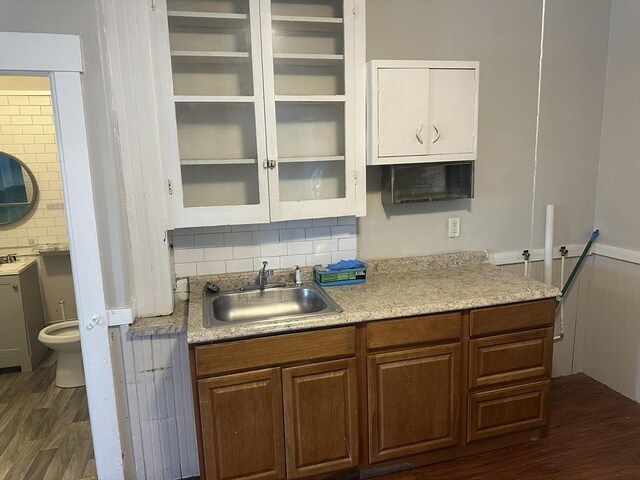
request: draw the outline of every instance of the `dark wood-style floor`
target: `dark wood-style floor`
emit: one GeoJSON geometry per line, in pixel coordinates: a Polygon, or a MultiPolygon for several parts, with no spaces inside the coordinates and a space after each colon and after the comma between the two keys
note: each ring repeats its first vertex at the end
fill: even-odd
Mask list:
{"type": "Polygon", "coordinates": [[[611,479],[640,480],[640,405],[590,378],[581,374],[553,380],[550,408],[549,438],[484,454],[379,477],[378,480],[469,480],[476,479],[505,480],[606,480],[611,479]]]}
{"type": "Polygon", "coordinates": [[[55,355],[52,355],[31,373],[0,373],[0,480],[77,480],[92,477],[96,475],[85,388],[62,389],[54,386],[55,370],[55,355]]]}

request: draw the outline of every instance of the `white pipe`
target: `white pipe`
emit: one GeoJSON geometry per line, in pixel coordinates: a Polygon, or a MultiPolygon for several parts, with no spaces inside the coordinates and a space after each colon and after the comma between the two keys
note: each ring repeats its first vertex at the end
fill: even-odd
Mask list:
{"type": "Polygon", "coordinates": [[[552,283],[552,275],[553,269],[552,265],[553,259],[553,247],[554,225],[554,205],[547,205],[546,208],[545,242],[544,249],[544,283],[551,285],[552,283]]]}
{"type": "Polygon", "coordinates": [[[66,301],[62,300],[58,302],[60,307],[61,315],[62,319],[61,322],[65,322],[67,321],[66,317],[65,306],[65,302],[66,301]]]}

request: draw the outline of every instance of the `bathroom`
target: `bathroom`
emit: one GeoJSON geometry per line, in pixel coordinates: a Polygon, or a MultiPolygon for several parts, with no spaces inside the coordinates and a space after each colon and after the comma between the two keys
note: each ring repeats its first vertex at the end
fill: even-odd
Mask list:
{"type": "Polygon", "coordinates": [[[12,478],[12,474],[25,468],[24,462],[31,459],[47,442],[52,460],[39,478],[62,478],[66,471],[73,478],[91,477],[95,471],[82,362],[66,220],[49,79],[45,76],[18,76],[2,75],[0,79],[0,104],[3,112],[0,121],[0,296],[3,307],[0,314],[0,409],[3,413],[0,433],[8,442],[1,455],[0,477],[12,478]],[[75,443],[79,450],[68,459],[59,447],[65,442],[75,443]]]}

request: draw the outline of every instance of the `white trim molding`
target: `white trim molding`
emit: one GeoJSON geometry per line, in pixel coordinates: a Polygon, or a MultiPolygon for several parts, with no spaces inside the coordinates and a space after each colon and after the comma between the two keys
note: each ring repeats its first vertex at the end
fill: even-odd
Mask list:
{"type": "MultiPolygon", "coordinates": [[[[602,244],[596,242],[590,250],[589,255],[597,255],[628,262],[636,264],[640,264],[640,251],[602,244]]],[[[523,263],[522,250],[517,251],[512,251],[489,253],[489,262],[496,265],[502,265],[523,263]]],[[[575,244],[571,245],[565,245],[569,252],[568,258],[580,256],[586,244],[575,244]]],[[[531,251],[530,261],[535,262],[544,260],[544,250],[540,248],[531,251]]],[[[559,251],[560,246],[555,246],[553,259],[557,259],[561,258],[559,251]]]]}
{"type": "Polygon", "coordinates": [[[80,37],[76,35],[8,32],[0,32],[0,45],[2,45],[2,55],[0,55],[0,70],[50,72],[84,72],[81,52],[80,37]],[[28,51],[28,55],[23,54],[28,51]]]}
{"type": "Polygon", "coordinates": [[[109,326],[126,325],[133,323],[133,317],[134,317],[132,308],[120,308],[116,309],[111,309],[107,310],[108,324],[109,326]]]}
{"type": "MultiPolygon", "coordinates": [[[[502,265],[523,263],[524,261],[522,254],[524,250],[520,250],[514,251],[489,253],[489,262],[496,265],[502,265]]],[[[568,258],[575,257],[579,257],[587,244],[573,244],[571,245],[565,245],[569,252],[567,256],[568,258]]],[[[539,248],[530,251],[530,261],[535,262],[544,260],[544,248],[539,248]]],[[[556,259],[562,258],[559,252],[560,245],[554,246],[553,258],[556,259]]],[[[588,254],[591,255],[594,253],[593,247],[588,254]]]]}
{"type": "Polygon", "coordinates": [[[628,262],[636,264],[640,264],[640,251],[638,250],[627,249],[603,244],[596,244],[595,248],[595,252],[597,255],[628,262]]]}

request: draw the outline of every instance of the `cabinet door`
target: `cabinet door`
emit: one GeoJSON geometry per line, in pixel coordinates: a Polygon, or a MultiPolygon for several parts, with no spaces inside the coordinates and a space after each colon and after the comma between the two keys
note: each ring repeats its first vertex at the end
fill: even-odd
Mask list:
{"type": "Polygon", "coordinates": [[[425,68],[399,68],[389,69],[381,68],[377,70],[378,80],[378,156],[399,156],[424,155],[428,153],[428,145],[427,138],[429,127],[428,111],[429,101],[429,70],[425,68]]]}
{"type": "Polygon", "coordinates": [[[353,0],[318,0],[299,2],[284,0],[261,0],[267,146],[269,165],[270,216],[272,221],[351,215],[356,214],[356,144],[355,81],[354,54],[355,50],[353,0]]]}
{"type": "Polygon", "coordinates": [[[369,445],[369,463],[387,461],[455,445],[458,437],[459,400],[460,388],[460,345],[454,344],[372,355],[368,357],[369,445]]]}
{"type": "Polygon", "coordinates": [[[358,466],[356,359],[346,359],[283,369],[283,378],[287,473],[287,478],[299,478],[316,475],[323,475],[349,469],[358,466]]]}
{"type": "Polygon", "coordinates": [[[430,68],[428,81],[429,97],[427,138],[426,145],[428,154],[468,154],[474,152],[475,148],[476,110],[476,71],[472,69],[448,69],[430,68]]]}
{"type": "Polygon", "coordinates": [[[282,407],[282,396],[279,368],[229,375],[198,381],[201,422],[205,464],[202,468],[206,471],[206,478],[210,480],[247,479],[260,480],[280,479],[284,478],[284,445],[282,407]]]}
{"type": "Polygon", "coordinates": [[[236,0],[232,2],[167,0],[167,58],[163,59],[171,73],[166,82],[169,86],[165,96],[170,100],[164,107],[168,124],[174,127],[166,131],[170,162],[168,169],[174,227],[266,222],[269,218],[263,95],[259,0],[236,0]]]}
{"type": "Polygon", "coordinates": [[[0,303],[2,310],[2,317],[0,325],[0,368],[15,366],[27,367],[24,363],[25,358],[28,358],[29,353],[20,287],[19,277],[17,276],[6,276],[0,277],[0,303]]]}

